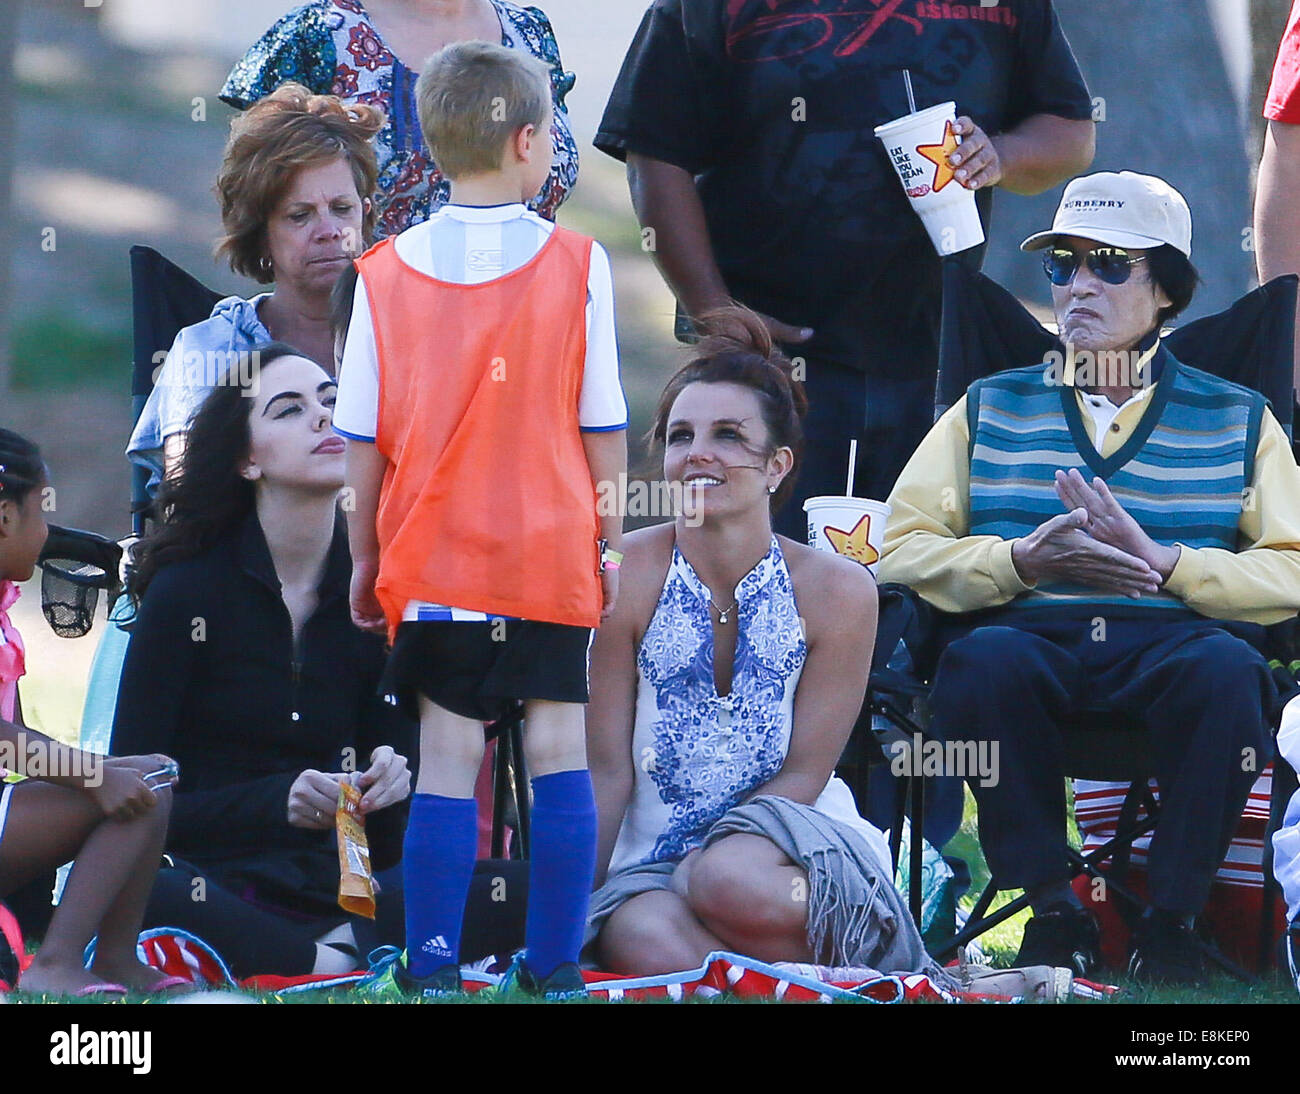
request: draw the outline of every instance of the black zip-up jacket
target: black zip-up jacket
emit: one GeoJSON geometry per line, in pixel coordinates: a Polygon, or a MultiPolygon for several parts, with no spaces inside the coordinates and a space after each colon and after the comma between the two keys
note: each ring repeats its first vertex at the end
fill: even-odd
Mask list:
{"type": "MultiPolygon", "coordinates": [[[[414,765],[418,736],[417,726],[375,693],[386,656],[382,639],[358,630],[350,620],[348,594],[351,566],[342,518],[337,521],[313,615],[305,622],[295,650],[291,618],[255,511],[230,535],[202,555],[167,565],[158,571],[140,605],[123,668],[111,747],[115,755],[164,752],[180,765],[166,848],[221,882],[288,909],[319,913],[334,903],[339,875],[335,832],[307,831],[288,824],[287,803],[291,784],[307,768],[330,772],[368,768],[372,749],[387,743],[414,765]]],[[[366,826],[375,870],[399,862],[407,808],[406,802],[367,816],[366,826]]]]}

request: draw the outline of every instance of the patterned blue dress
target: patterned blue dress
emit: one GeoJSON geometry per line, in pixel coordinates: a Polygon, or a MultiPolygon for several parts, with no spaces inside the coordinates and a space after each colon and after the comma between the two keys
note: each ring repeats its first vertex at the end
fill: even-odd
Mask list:
{"type": "MultiPolygon", "coordinates": [[[[382,239],[426,220],[449,199],[449,186],[423,144],[413,90],[418,74],[407,67],[386,46],[371,23],[361,0],[314,0],[287,13],[235,65],[220,94],[228,104],[243,109],[267,95],[285,81],[297,81],[318,94],[335,94],[346,101],[374,105],[384,110],[389,120],[374,139],[379,165],[380,210],[375,234],[382,239]]],[[[549,65],[555,112],[552,130],[554,161],[548,181],[530,207],[551,221],[577,180],[578,154],[563,100],[574,84],[575,76],[564,70],[550,21],[538,7],[521,7],[506,0],[491,0],[502,26],[502,45],[525,50],[549,65]]]]}
{"type": "MultiPolygon", "coordinates": [[[[638,680],[633,738],[634,790],[610,863],[610,876],[640,864],[678,861],[702,844],[709,829],[730,809],[780,772],[789,746],[796,690],[808,653],[788,568],[775,535],[767,553],[735,588],[738,633],[730,693],[721,697],[715,687],[710,592],[676,547],[661,595],[637,653],[638,680]]],[[[814,808],[879,842],[879,834],[858,815],[848,786],[833,776],[814,808]]]]}

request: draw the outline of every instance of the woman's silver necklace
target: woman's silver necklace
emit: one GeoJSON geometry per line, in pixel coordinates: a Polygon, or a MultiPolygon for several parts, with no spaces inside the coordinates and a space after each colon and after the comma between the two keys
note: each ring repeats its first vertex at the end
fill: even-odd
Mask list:
{"type": "Polygon", "coordinates": [[[725,609],[721,608],[709,597],[709,604],[719,613],[719,622],[722,626],[727,624],[730,613],[738,607],[738,601],[733,601],[733,604],[725,609]]]}

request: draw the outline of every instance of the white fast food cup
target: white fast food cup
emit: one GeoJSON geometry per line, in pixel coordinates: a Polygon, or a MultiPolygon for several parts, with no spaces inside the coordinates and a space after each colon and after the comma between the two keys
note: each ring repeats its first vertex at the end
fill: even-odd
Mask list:
{"type": "Polygon", "coordinates": [[[985,239],[973,191],[962,185],[945,165],[941,165],[921,154],[920,148],[935,149],[942,146],[955,121],[955,102],[949,101],[896,119],[875,128],[874,132],[882,142],[914,210],[921,219],[937,252],[941,255],[953,254],[981,244],[985,239]]]}
{"type": "Polygon", "coordinates": [[[819,496],[807,499],[804,504],[808,525],[808,544],[816,549],[844,555],[865,566],[875,577],[883,544],[883,532],[892,508],[885,502],[850,496],[819,496]],[[828,537],[828,529],[835,534],[828,537]],[[836,546],[837,539],[842,546],[836,546]]]}

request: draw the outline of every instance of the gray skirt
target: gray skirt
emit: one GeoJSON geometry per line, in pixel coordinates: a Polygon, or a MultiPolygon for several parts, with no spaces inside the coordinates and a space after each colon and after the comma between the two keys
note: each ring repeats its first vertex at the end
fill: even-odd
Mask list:
{"type": "MultiPolygon", "coordinates": [[[[775,796],[759,795],[726,812],[705,836],[704,848],[732,833],[765,836],[809,874],[807,937],[812,953],[821,954],[829,946],[831,964],[873,968],[885,974],[925,973],[944,987],[954,983],[927,953],[908,908],[892,883],[892,864],[883,860],[858,832],[806,805],[775,796]]],[[[611,877],[592,895],[582,955],[585,964],[594,961],[594,942],[611,914],[628,899],[646,892],[671,889],[676,862],[637,864],[611,877]]]]}

